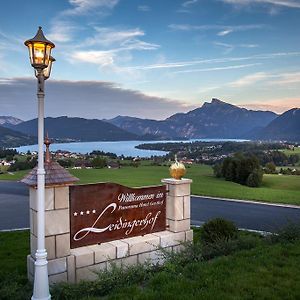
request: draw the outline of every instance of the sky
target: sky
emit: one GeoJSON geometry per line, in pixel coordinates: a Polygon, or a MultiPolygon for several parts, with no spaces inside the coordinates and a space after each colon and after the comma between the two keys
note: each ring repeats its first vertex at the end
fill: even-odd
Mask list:
{"type": "Polygon", "coordinates": [[[45,36],[56,45],[51,54],[56,58],[50,79],[46,80],[46,116],[75,116],[89,118],[112,118],[118,115],[126,115],[145,118],[162,119],[178,112],[185,112],[198,107],[214,98],[236,105],[252,109],[270,110],[280,113],[294,107],[300,107],[300,0],[48,0],[2,1],[0,15],[0,115],[11,115],[26,120],[36,117],[36,82],[24,42],[35,35],[38,26],[42,26],[45,36]]]}

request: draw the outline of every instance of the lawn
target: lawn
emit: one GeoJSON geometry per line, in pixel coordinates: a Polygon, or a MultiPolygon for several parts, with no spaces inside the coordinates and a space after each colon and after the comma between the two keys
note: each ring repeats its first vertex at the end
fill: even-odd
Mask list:
{"type": "MultiPolygon", "coordinates": [[[[145,287],[137,285],[129,286],[114,292],[106,298],[109,299],[154,299],[181,299],[194,300],[209,299],[213,300],[220,299],[270,299],[274,300],[293,299],[300,299],[300,287],[299,283],[300,273],[298,266],[300,262],[300,243],[295,244],[268,246],[264,246],[248,251],[242,251],[234,255],[226,257],[220,257],[212,261],[201,263],[190,263],[183,267],[180,273],[176,274],[169,272],[161,272],[155,275],[145,287]]],[[[85,299],[98,299],[96,298],[82,298],[85,299]]]]}
{"type": "Polygon", "coordinates": [[[300,147],[295,147],[294,150],[288,149],[280,150],[282,151],[287,155],[297,154],[300,155],[300,147]]]}
{"type": "MultiPolygon", "coordinates": [[[[192,194],[230,198],[237,199],[244,199],[262,201],[277,203],[284,203],[300,205],[300,176],[292,176],[264,175],[263,186],[259,188],[252,188],[244,186],[231,182],[220,179],[214,177],[210,166],[202,165],[198,165],[187,169],[187,173],[186,177],[193,179],[192,190],[192,194]]],[[[146,166],[137,168],[127,167],[117,170],[103,169],[75,170],[71,170],[72,174],[80,179],[80,183],[85,183],[107,181],[111,181],[130,186],[142,186],[155,184],[159,184],[161,179],[168,177],[168,168],[159,166],[146,166]]]]}
{"type": "MultiPolygon", "coordinates": [[[[75,286],[69,285],[55,288],[51,293],[54,299],[150,299],[189,299],[270,299],[274,300],[291,299],[300,299],[300,287],[299,283],[300,273],[300,242],[299,237],[292,242],[285,241],[272,243],[253,237],[252,241],[257,241],[250,246],[248,250],[235,250],[226,256],[219,254],[216,258],[206,261],[189,259],[185,264],[175,263],[167,264],[165,268],[158,270],[149,275],[140,272],[124,274],[117,281],[109,278],[108,282],[112,287],[103,286],[100,281],[93,284],[88,283],[75,286]],[[104,292],[105,298],[100,297],[104,292]]],[[[12,299],[17,300],[29,299],[32,292],[32,287],[26,280],[26,256],[29,252],[29,231],[21,232],[12,232],[0,233],[0,271],[0,298],[4,300],[12,299]]],[[[196,230],[195,236],[199,237],[196,230]]]]}
{"type": "MultiPolygon", "coordinates": [[[[192,190],[192,194],[210,196],[238,199],[253,200],[277,203],[300,205],[300,176],[270,175],[264,175],[263,184],[261,188],[252,188],[244,186],[231,182],[220,179],[214,177],[211,167],[206,165],[194,165],[187,169],[186,177],[193,179],[192,190]]],[[[80,179],[80,183],[89,183],[110,181],[134,187],[160,184],[161,179],[169,177],[168,168],[163,166],[141,166],[137,168],[131,167],[124,167],[120,169],[75,169],[69,170],[72,174],[80,179]]],[[[16,172],[15,175],[4,174],[0,175],[0,179],[10,180],[19,180],[27,172],[16,172]]]]}

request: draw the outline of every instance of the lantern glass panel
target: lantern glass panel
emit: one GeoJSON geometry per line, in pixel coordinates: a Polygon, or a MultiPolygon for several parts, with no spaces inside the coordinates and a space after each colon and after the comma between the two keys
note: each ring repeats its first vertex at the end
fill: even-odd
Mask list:
{"type": "Polygon", "coordinates": [[[51,52],[52,46],[50,45],[46,45],[46,50],[45,61],[45,65],[48,66],[49,64],[51,52]]]}
{"type": "Polygon", "coordinates": [[[48,66],[43,70],[43,74],[46,80],[47,79],[51,76],[50,75],[52,65],[52,61],[50,60],[49,59],[49,63],[48,66]]]}
{"type": "Polygon", "coordinates": [[[33,49],[32,44],[28,44],[29,55],[31,64],[35,63],[33,61],[33,49]]]}
{"type": "Polygon", "coordinates": [[[33,44],[34,52],[34,57],[33,61],[35,65],[44,65],[45,49],[45,44],[39,43],[35,43],[33,44]]]}

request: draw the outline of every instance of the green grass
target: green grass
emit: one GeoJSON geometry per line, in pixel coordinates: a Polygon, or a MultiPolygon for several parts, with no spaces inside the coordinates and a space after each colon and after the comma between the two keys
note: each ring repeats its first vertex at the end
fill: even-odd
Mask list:
{"type": "MultiPolygon", "coordinates": [[[[274,246],[264,246],[251,250],[239,252],[231,256],[225,257],[220,257],[211,261],[203,263],[192,263],[188,264],[182,268],[181,272],[176,273],[168,272],[162,272],[155,274],[151,280],[144,286],[135,285],[115,291],[105,299],[181,299],[195,300],[206,299],[270,299],[274,300],[291,299],[300,299],[300,287],[299,282],[300,274],[300,270],[298,266],[300,262],[300,242],[297,243],[285,245],[281,244],[274,246]]],[[[98,299],[96,298],[82,298],[85,299],[98,299]]]]}
{"type": "Polygon", "coordinates": [[[295,154],[299,154],[300,156],[300,147],[296,147],[295,146],[294,151],[289,149],[280,150],[283,152],[287,155],[289,156],[290,155],[295,154]]]}
{"type": "Polygon", "coordinates": [[[30,170],[21,170],[23,171],[12,172],[1,174],[0,175],[0,180],[13,180],[17,181],[22,179],[29,171],[30,170]]]}
{"type": "Polygon", "coordinates": [[[0,299],[12,299],[16,300],[21,299],[29,299],[28,296],[31,292],[32,288],[27,279],[27,265],[26,267],[27,256],[30,252],[29,245],[29,231],[17,231],[13,232],[1,232],[0,235],[0,299]],[[11,295],[16,295],[12,297],[11,295]]]}
{"type": "MultiPolygon", "coordinates": [[[[186,177],[193,179],[192,190],[192,194],[218,197],[262,201],[276,203],[280,203],[300,205],[300,176],[292,176],[264,175],[263,184],[261,188],[252,188],[244,186],[231,182],[216,178],[213,174],[212,167],[205,165],[194,165],[187,169],[187,173],[186,177]]],[[[102,182],[106,182],[110,181],[133,187],[153,185],[160,184],[162,178],[169,177],[168,167],[158,166],[142,166],[137,168],[131,167],[124,167],[120,169],[85,169],[69,170],[72,174],[80,179],[79,184],[102,182]]],[[[20,171],[12,175],[4,174],[0,175],[0,179],[13,179],[18,180],[23,177],[26,171],[20,171]]]]}
{"type": "MultiPolygon", "coordinates": [[[[194,261],[190,259],[187,263],[182,264],[178,263],[168,264],[164,268],[144,277],[142,273],[136,274],[136,278],[132,273],[119,279],[124,283],[115,286],[114,280],[107,280],[112,284],[111,288],[105,287],[106,297],[90,296],[98,294],[97,289],[101,289],[101,283],[90,284],[88,283],[75,286],[70,285],[62,289],[58,287],[51,291],[54,299],[141,299],[145,300],[168,299],[186,299],[190,300],[197,299],[270,299],[274,300],[291,299],[300,299],[300,287],[299,283],[300,273],[300,243],[299,239],[291,243],[286,241],[273,243],[262,240],[254,245],[251,250],[238,250],[227,256],[221,256],[208,261],[194,261]],[[135,279],[133,284],[129,278],[135,279]]],[[[18,232],[0,233],[0,271],[0,298],[4,300],[12,299],[16,300],[29,299],[32,293],[32,286],[26,281],[26,256],[29,252],[29,231],[18,232]]]]}
{"type": "MultiPolygon", "coordinates": [[[[210,166],[202,165],[200,166],[193,166],[187,169],[187,173],[186,177],[193,179],[192,190],[192,194],[239,199],[244,199],[262,201],[277,203],[284,203],[300,205],[300,176],[292,176],[264,175],[263,186],[259,188],[252,188],[244,186],[231,182],[220,179],[214,177],[210,166]]],[[[116,170],[101,169],[77,170],[69,170],[72,174],[80,179],[80,183],[88,183],[95,182],[110,181],[134,187],[137,186],[142,186],[155,184],[159,184],[161,179],[168,177],[168,168],[158,166],[154,167],[150,166],[145,166],[137,168],[127,167],[116,170]]]]}

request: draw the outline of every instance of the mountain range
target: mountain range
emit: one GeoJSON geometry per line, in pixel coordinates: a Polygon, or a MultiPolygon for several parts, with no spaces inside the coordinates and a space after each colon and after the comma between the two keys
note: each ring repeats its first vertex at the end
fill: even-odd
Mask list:
{"type": "Polygon", "coordinates": [[[212,99],[211,103],[205,102],[201,107],[186,113],[178,113],[162,121],[151,120],[119,116],[113,119],[107,121],[125,130],[138,135],[148,134],[159,137],[166,138],[183,138],[187,139],[202,138],[244,138],[248,137],[250,132],[266,126],[278,116],[274,113],[269,111],[257,111],[249,110],[232,105],[216,99],[212,99]]]}
{"type": "MultiPolygon", "coordinates": [[[[74,118],[64,116],[55,118],[49,117],[45,118],[45,132],[47,132],[51,138],[53,138],[65,141],[105,141],[128,140],[139,139],[136,134],[126,131],[110,123],[95,119],[88,119],[73,117],[74,118]]],[[[16,125],[10,126],[10,128],[28,135],[36,135],[38,120],[34,119],[16,125]]]]}
{"type": "MultiPolygon", "coordinates": [[[[300,141],[300,108],[294,108],[280,115],[270,111],[256,111],[238,107],[227,103],[217,99],[213,99],[210,103],[206,102],[200,107],[186,113],[177,113],[164,120],[155,120],[138,118],[126,116],[118,116],[109,120],[88,119],[64,116],[55,118],[49,117],[45,118],[45,132],[48,132],[49,136],[57,141],[106,141],[129,140],[151,140],[174,139],[219,138],[239,138],[259,140],[275,140],[300,141]]],[[[2,117],[0,119],[0,146],[12,144],[15,146],[31,143],[36,140],[37,130],[37,119],[26,121],[11,117],[2,117]]]]}

